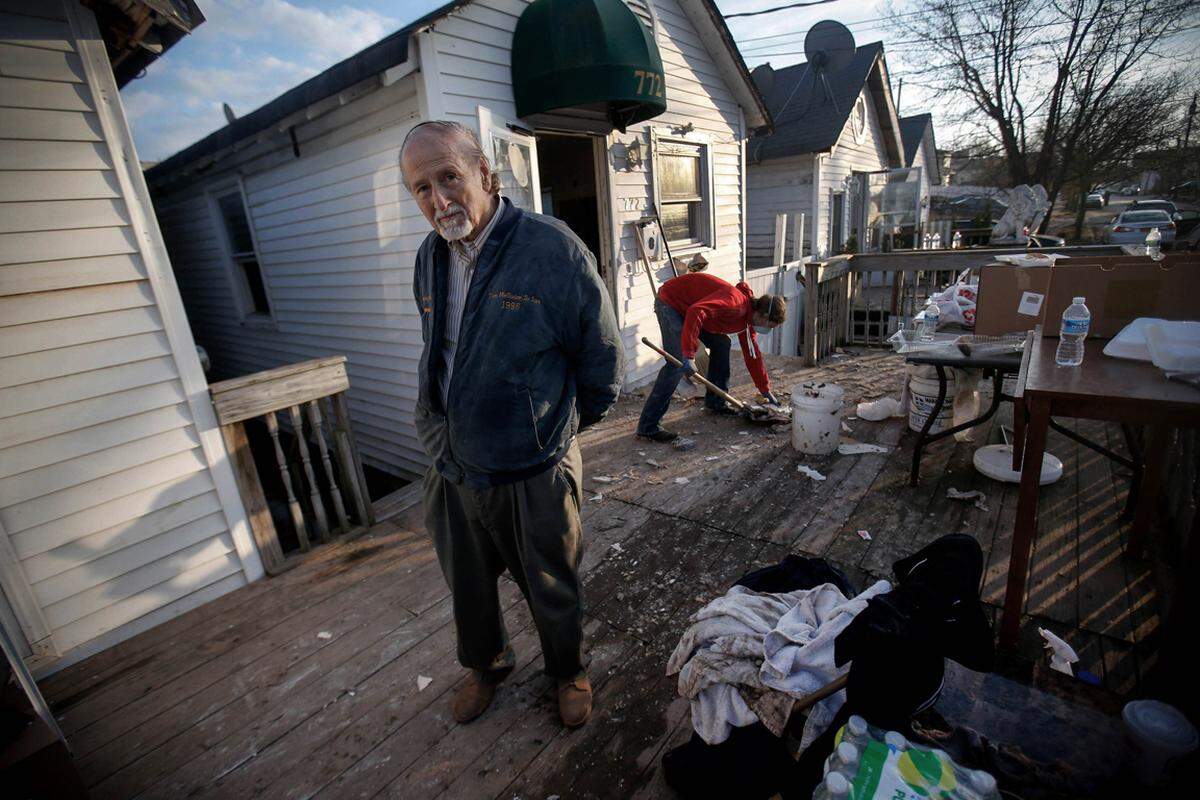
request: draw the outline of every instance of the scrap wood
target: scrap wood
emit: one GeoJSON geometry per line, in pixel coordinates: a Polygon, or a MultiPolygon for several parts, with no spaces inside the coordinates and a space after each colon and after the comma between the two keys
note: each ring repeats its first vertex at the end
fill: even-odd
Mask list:
{"type": "Polygon", "coordinates": [[[858,536],[865,541],[869,541],[873,539],[870,534],[867,530],[861,529],[856,531],[858,536]]]}
{"type": "Polygon", "coordinates": [[[826,480],[826,476],[814,469],[802,464],[797,466],[797,471],[818,482],[826,480]]]}
{"type": "Polygon", "coordinates": [[[418,691],[423,691],[432,683],[432,679],[433,678],[421,675],[418,675],[417,679],[417,683],[418,691]]]}
{"type": "Polygon", "coordinates": [[[838,445],[838,453],[841,455],[855,455],[873,453],[885,453],[889,452],[889,448],[878,445],[858,442],[845,442],[838,445]]]}

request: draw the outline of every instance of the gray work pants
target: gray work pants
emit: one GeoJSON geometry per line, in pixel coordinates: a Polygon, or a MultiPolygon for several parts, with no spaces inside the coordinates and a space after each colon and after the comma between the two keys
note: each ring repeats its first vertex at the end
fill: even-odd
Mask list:
{"type": "Polygon", "coordinates": [[[432,466],[425,475],[423,496],[426,526],[434,542],[443,573],[452,593],[459,662],[466,668],[497,673],[511,667],[514,660],[502,616],[497,585],[498,577],[507,569],[527,599],[539,635],[547,674],[567,680],[582,673],[582,598],[578,567],[582,553],[582,529],[579,512],[582,499],[582,460],[577,442],[572,444],[561,462],[526,480],[481,490],[446,481],[432,466]]]}

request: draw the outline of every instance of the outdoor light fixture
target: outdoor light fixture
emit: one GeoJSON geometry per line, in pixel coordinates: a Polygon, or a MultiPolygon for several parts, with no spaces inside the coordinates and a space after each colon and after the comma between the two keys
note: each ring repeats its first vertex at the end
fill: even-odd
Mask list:
{"type": "Polygon", "coordinates": [[[631,142],[625,144],[625,159],[627,168],[640,168],[644,162],[644,157],[642,151],[642,140],[638,138],[631,142]]]}

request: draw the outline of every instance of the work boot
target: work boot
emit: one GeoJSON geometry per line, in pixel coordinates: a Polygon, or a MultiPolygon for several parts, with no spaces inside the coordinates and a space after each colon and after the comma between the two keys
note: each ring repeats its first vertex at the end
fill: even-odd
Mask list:
{"type": "Polygon", "coordinates": [[[720,415],[737,416],[739,413],[737,409],[726,401],[721,401],[720,405],[705,405],[705,410],[716,415],[720,415]]]}
{"type": "Polygon", "coordinates": [[[589,680],[585,673],[571,680],[558,680],[558,697],[560,718],[565,726],[569,728],[577,728],[585,724],[590,719],[592,708],[592,689],[589,680]]]}
{"type": "Polygon", "coordinates": [[[486,710],[493,698],[497,686],[500,681],[497,677],[477,670],[470,670],[465,684],[456,693],[453,701],[452,714],[456,722],[463,724],[470,722],[479,716],[486,710]]]}
{"type": "Polygon", "coordinates": [[[650,433],[637,432],[637,437],[647,439],[660,443],[668,443],[678,439],[678,434],[662,428],[660,428],[650,433]]]}

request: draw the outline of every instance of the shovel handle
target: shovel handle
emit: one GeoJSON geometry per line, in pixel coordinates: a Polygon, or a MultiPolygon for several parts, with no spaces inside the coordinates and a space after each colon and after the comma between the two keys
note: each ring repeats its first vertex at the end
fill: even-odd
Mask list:
{"type": "MultiPolygon", "coordinates": [[[[707,388],[715,393],[740,410],[747,407],[745,403],[739,400],[720,388],[698,373],[693,375],[707,388]]],[[[671,364],[678,367],[684,366],[677,358],[651,342],[648,338],[642,336],[642,343],[654,350],[671,364]]]]}

